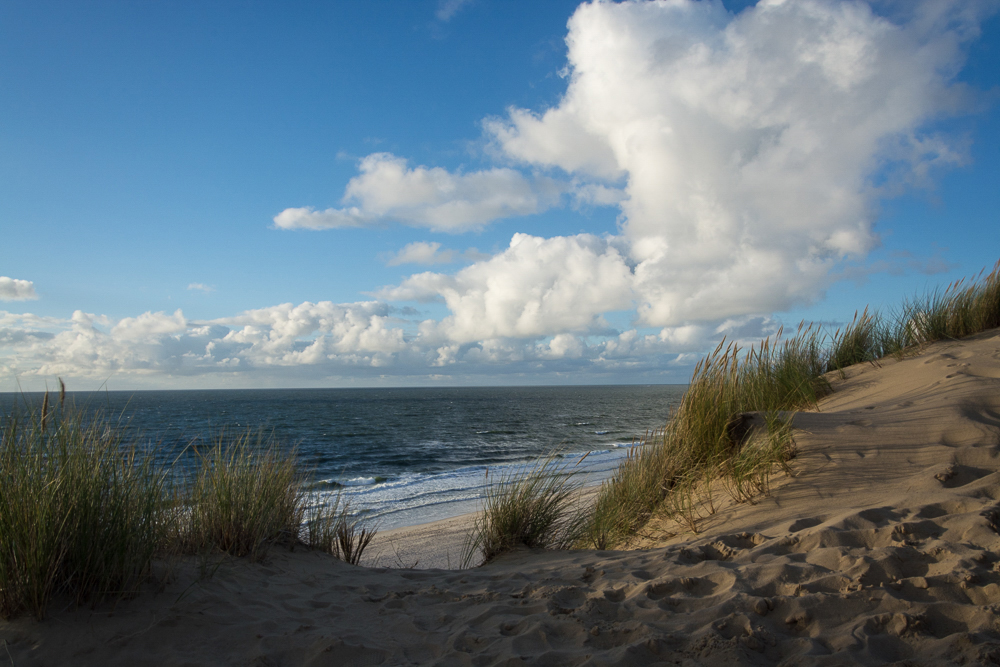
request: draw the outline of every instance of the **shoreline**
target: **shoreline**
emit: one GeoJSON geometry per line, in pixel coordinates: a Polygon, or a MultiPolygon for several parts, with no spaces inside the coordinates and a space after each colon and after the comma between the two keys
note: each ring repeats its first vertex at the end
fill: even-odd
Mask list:
{"type": "MultiPolygon", "coordinates": [[[[479,513],[474,511],[443,519],[378,532],[362,560],[362,566],[412,569],[435,569],[460,570],[467,535],[479,513]]],[[[598,491],[599,482],[581,487],[574,492],[574,503],[585,504],[598,491]]]]}
{"type": "Polygon", "coordinates": [[[420,524],[379,531],[368,548],[362,561],[362,566],[375,568],[384,567],[404,569],[459,569],[465,544],[467,532],[472,525],[477,513],[467,513],[453,517],[420,524]]]}

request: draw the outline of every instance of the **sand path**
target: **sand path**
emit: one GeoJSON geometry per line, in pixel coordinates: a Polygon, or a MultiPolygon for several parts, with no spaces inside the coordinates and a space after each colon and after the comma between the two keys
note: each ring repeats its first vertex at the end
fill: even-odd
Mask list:
{"type": "Polygon", "coordinates": [[[209,580],[197,580],[194,566],[181,563],[165,591],[119,604],[116,610],[57,610],[42,624],[26,618],[0,625],[0,664],[27,665],[437,665],[874,664],[1000,664],[1000,458],[1000,330],[957,342],[936,343],[906,360],[854,367],[815,411],[795,414],[800,456],[793,462],[796,474],[755,505],[728,505],[703,522],[701,534],[669,537],[670,521],[652,531],[644,551],[517,553],[468,571],[356,568],[313,553],[274,551],[266,564],[224,563],[209,580]]]}

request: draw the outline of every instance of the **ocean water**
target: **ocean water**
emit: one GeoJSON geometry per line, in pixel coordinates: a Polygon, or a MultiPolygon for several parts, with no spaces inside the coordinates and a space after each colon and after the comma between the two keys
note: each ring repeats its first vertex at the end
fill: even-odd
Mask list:
{"type": "MultiPolygon", "coordinates": [[[[590,485],[607,477],[645,430],[663,426],[687,387],[680,385],[550,387],[151,391],[133,392],[69,393],[69,398],[78,408],[99,409],[141,437],[163,462],[193,459],[189,444],[210,442],[221,431],[262,430],[283,447],[295,448],[305,468],[313,472],[311,488],[318,498],[339,491],[354,507],[386,529],[446,518],[477,509],[489,470],[490,477],[529,466],[539,458],[555,453],[590,485]]],[[[9,411],[15,403],[40,403],[40,395],[0,394],[0,410],[9,411]]]]}

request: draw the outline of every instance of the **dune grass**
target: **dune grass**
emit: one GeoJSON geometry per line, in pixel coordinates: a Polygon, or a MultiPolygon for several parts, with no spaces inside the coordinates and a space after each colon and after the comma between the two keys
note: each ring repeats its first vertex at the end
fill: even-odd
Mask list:
{"type": "MultiPolygon", "coordinates": [[[[624,543],[658,513],[672,517],[692,532],[697,532],[704,512],[714,513],[713,483],[719,482],[737,502],[755,502],[755,498],[770,493],[770,480],[775,470],[790,470],[787,462],[796,453],[789,412],[815,405],[830,388],[826,375],[863,362],[876,363],[888,356],[900,357],[926,343],[971,335],[1000,325],[1000,261],[991,273],[968,282],[961,280],[927,296],[905,302],[897,311],[886,314],[864,310],[844,327],[828,334],[815,325],[801,325],[793,337],[785,338],[782,331],[743,352],[737,344],[723,340],[714,351],[699,362],[680,405],[663,428],[647,433],[603,484],[585,518],[573,517],[576,547],[607,549],[624,543]]],[[[484,508],[477,520],[472,543],[485,559],[529,540],[522,536],[539,511],[567,519],[568,493],[550,470],[540,469],[531,474],[498,479],[487,491],[484,508]]]]}
{"type": "Polygon", "coordinates": [[[788,473],[790,468],[787,462],[795,456],[795,446],[792,434],[791,420],[776,412],[764,413],[765,428],[753,431],[731,456],[725,459],[720,466],[719,477],[723,485],[737,502],[747,502],[752,504],[759,495],[770,495],[770,478],[776,467],[788,473]]]}
{"type": "Polygon", "coordinates": [[[339,492],[324,499],[310,497],[305,473],[297,461],[296,450],[286,451],[261,432],[248,430],[232,435],[223,432],[216,435],[208,451],[195,450],[199,470],[179,503],[188,510],[178,534],[183,549],[190,553],[223,553],[256,561],[264,558],[270,546],[278,544],[293,546],[298,544],[329,553],[341,560],[356,565],[378,531],[376,526],[365,526],[351,513],[349,504],[339,492]]]}
{"type": "Polygon", "coordinates": [[[304,527],[301,539],[308,547],[329,553],[341,560],[354,565],[358,565],[364,552],[377,534],[377,526],[365,526],[351,514],[349,504],[339,491],[326,499],[304,507],[304,527]]]}
{"type": "MultiPolygon", "coordinates": [[[[709,484],[715,475],[734,478],[735,488],[744,488],[736,480],[747,475],[751,460],[755,476],[768,475],[772,464],[780,464],[791,450],[772,446],[746,448],[746,413],[757,412],[769,414],[815,404],[828,388],[821,375],[824,369],[818,332],[807,326],[789,340],[765,341],[741,357],[737,344],[720,345],[696,366],[689,388],[669,422],[633,448],[611,478],[603,484],[594,503],[584,542],[599,549],[609,548],[634,533],[665,506],[691,526],[690,512],[679,512],[677,493],[689,497],[697,491],[698,481],[707,479],[709,484]]],[[[763,439],[769,443],[778,439],[777,431],[763,439]]],[[[773,418],[766,419],[767,427],[779,428],[773,418]]]]}
{"type": "Polygon", "coordinates": [[[361,527],[338,497],[336,504],[311,502],[296,456],[256,433],[218,434],[207,451],[197,451],[195,472],[186,482],[177,465],[156,465],[154,453],[103,415],[51,405],[47,393],[40,408],[0,416],[0,619],[30,614],[41,620],[54,595],[67,594],[78,603],[116,600],[134,595],[149,581],[155,558],[171,554],[224,554],[259,561],[275,543],[321,549],[356,565],[376,530],[361,527]]]}
{"type": "Polygon", "coordinates": [[[262,434],[248,431],[232,436],[220,433],[207,453],[196,449],[198,471],[185,499],[188,525],[182,533],[191,552],[213,550],[257,561],[263,558],[269,545],[281,542],[290,543],[296,541],[304,518],[304,509],[297,483],[299,475],[294,452],[287,454],[265,439],[262,434]]]}
{"type": "Polygon", "coordinates": [[[814,326],[801,326],[793,337],[783,340],[781,332],[751,348],[741,357],[738,345],[722,343],[696,366],[687,392],[666,426],[645,437],[629,454],[610,479],[602,484],[583,532],[582,545],[608,549],[633,535],[657,512],[665,512],[696,530],[691,498],[701,480],[719,478],[737,502],[752,502],[754,497],[769,492],[770,477],[776,466],[788,470],[786,461],[795,454],[790,420],[780,414],[812,405],[830,388],[824,375],[864,361],[874,363],[888,356],[900,356],[931,341],[959,338],[1000,326],[1000,261],[992,272],[971,282],[959,281],[930,295],[905,302],[898,311],[884,315],[865,310],[848,325],[827,335],[814,326]],[[747,419],[756,413],[763,421],[763,428],[746,429],[747,419]]]}
{"type": "Polygon", "coordinates": [[[0,617],[7,618],[25,613],[41,618],[53,593],[66,591],[79,602],[121,597],[135,593],[149,574],[154,554],[163,546],[167,525],[161,520],[166,478],[136,447],[124,442],[108,421],[50,410],[46,400],[41,411],[4,419],[0,428],[0,617]]]}
{"type": "Polygon", "coordinates": [[[582,517],[573,504],[573,494],[580,487],[572,472],[559,464],[560,459],[549,457],[530,467],[503,473],[486,486],[482,510],[477,516],[468,536],[462,559],[462,567],[488,562],[503,553],[520,546],[532,548],[565,548],[577,541],[582,517]]]}
{"type": "Polygon", "coordinates": [[[884,315],[877,313],[869,314],[867,309],[849,325],[831,335],[826,371],[840,370],[855,363],[874,362],[889,356],[898,356],[923,344],[939,340],[958,339],[1000,326],[1000,261],[991,272],[970,281],[964,279],[954,282],[942,290],[936,290],[928,295],[905,301],[899,309],[884,315]]]}

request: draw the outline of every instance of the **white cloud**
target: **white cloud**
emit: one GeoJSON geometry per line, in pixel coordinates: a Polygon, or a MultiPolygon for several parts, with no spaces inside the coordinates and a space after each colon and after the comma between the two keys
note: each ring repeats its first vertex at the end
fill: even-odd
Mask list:
{"type": "Polygon", "coordinates": [[[574,200],[575,205],[579,206],[583,205],[606,206],[619,205],[628,197],[622,189],[611,187],[597,183],[575,183],[570,193],[574,200]]]}
{"type": "Polygon", "coordinates": [[[38,329],[42,329],[60,326],[63,320],[59,318],[52,317],[38,316],[31,313],[13,313],[6,311],[0,311],[0,327],[25,327],[33,330],[38,329]]]}
{"type": "MultiPolygon", "coordinates": [[[[745,343],[776,331],[778,322],[763,315],[813,300],[853,262],[862,262],[877,240],[871,224],[878,198],[927,182],[937,168],[962,162],[962,144],[927,130],[933,120],[959,110],[966,93],[952,81],[962,65],[964,47],[995,3],[951,0],[879,3],[886,16],[855,0],[769,0],[732,16],[718,0],[663,0],[656,2],[594,2],[581,5],[569,21],[567,89],[559,103],[544,111],[517,109],[483,122],[494,155],[508,166],[465,173],[417,165],[385,152],[368,155],[348,184],[339,209],[288,208],[273,219],[277,228],[330,228],[401,223],[448,232],[469,231],[500,218],[538,213],[564,202],[621,207],[615,236],[578,235],[549,238],[514,233],[509,248],[452,272],[421,272],[377,293],[381,300],[443,302],[450,312],[445,318],[420,321],[384,302],[284,304],[205,322],[191,322],[180,311],[117,319],[80,312],[63,321],[0,312],[0,380],[61,374],[71,377],[204,377],[313,378],[320,384],[332,377],[428,377],[430,371],[468,377],[567,372],[653,374],[658,379],[686,380],[685,366],[724,336],[745,343]],[[623,312],[636,320],[620,332],[608,324],[623,312]]],[[[431,241],[402,247],[387,262],[431,264],[471,257],[431,241]]]]}
{"type": "Polygon", "coordinates": [[[273,218],[276,227],[282,229],[327,229],[361,227],[374,223],[376,219],[372,216],[366,215],[357,208],[345,209],[328,209],[321,211],[317,211],[312,207],[286,208],[273,218]]]}
{"type": "Polygon", "coordinates": [[[114,322],[108,318],[77,310],[66,320],[22,318],[21,323],[29,328],[19,330],[22,335],[11,353],[0,357],[0,371],[6,380],[13,376],[28,378],[60,376],[105,379],[113,373],[124,369],[141,376],[175,371],[182,365],[186,342],[181,336],[186,327],[186,321],[179,310],[172,317],[161,313],[146,313],[134,318],[127,318],[114,322]],[[42,331],[32,328],[39,325],[49,331],[42,331]]]}
{"type": "Polygon", "coordinates": [[[435,15],[438,20],[444,22],[448,21],[459,11],[465,6],[471,3],[473,0],[439,0],[437,9],[435,15]]]}
{"type": "MultiPolygon", "coordinates": [[[[343,209],[288,209],[274,219],[279,228],[369,225],[391,220],[453,232],[481,226],[496,218],[544,211],[567,193],[575,204],[620,206],[618,235],[597,242],[591,237],[536,238],[517,233],[508,250],[451,274],[419,273],[376,294],[391,300],[443,301],[452,313],[442,321],[422,325],[423,334],[458,343],[506,337],[552,336],[600,327],[607,310],[633,309],[640,326],[664,328],[663,341],[682,346],[686,331],[708,331],[724,320],[784,310],[819,299],[845,261],[861,261],[878,241],[871,225],[878,198],[927,181],[931,169],[962,162],[961,143],[924,131],[931,121],[960,109],[965,93],[950,82],[962,66],[964,45],[978,34],[978,22],[995,6],[987,2],[940,0],[885,5],[896,13],[883,17],[862,1],[836,0],[765,1],[734,16],[717,0],[674,0],[659,2],[594,2],[581,5],[569,21],[567,89],[559,103],[543,112],[511,108],[505,117],[483,121],[495,157],[532,169],[557,169],[565,174],[562,182],[505,168],[460,174],[424,167],[409,168],[403,159],[383,152],[366,157],[345,190],[343,209]]],[[[391,263],[447,263],[456,255],[434,243],[415,243],[390,258],[391,263]]]]}
{"type": "Polygon", "coordinates": [[[200,291],[205,293],[209,293],[215,291],[215,287],[201,283],[193,282],[195,283],[190,283],[187,287],[188,290],[196,291],[200,291]]]}
{"type": "Polygon", "coordinates": [[[216,323],[234,327],[220,342],[242,346],[242,354],[252,360],[275,363],[285,360],[294,360],[304,352],[300,349],[302,340],[309,340],[309,354],[365,353],[378,352],[387,353],[398,352],[404,348],[403,330],[389,326],[389,308],[385,303],[367,302],[348,304],[336,304],[326,301],[317,303],[305,302],[297,306],[287,304],[249,311],[235,317],[219,319],[216,323]]]}
{"type": "Polygon", "coordinates": [[[571,334],[562,333],[557,335],[548,343],[547,348],[543,353],[554,358],[580,358],[583,354],[584,348],[584,344],[578,337],[571,334]]]}
{"type": "Polygon", "coordinates": [[[387,256],[386,265],[395,266],[405,264],[416,264],[427,265],[452,263],[457,253],[452,249],[441,250],[441,242],[415,242],[406,245],[397,252],[387,256]]]}
{"type": "MultiPolygon", "coordinates": [[[[60,375],[74,388],[97,387],[108,381],[113,388],[152,386],[222,386],[234,381],[243,386],[255,384],[330,385],[331,378],[346,377],[396,384],[404,377],[428,378],[446,368],[457,377],[520,377],[551,373],[555,376],[587,369],[601,376],[625,372],[633,382],[643,372],[662,382],[671,357],[669,345],[649,334],[588,331],[583,320],[578,332],[550,336],[497,336],[463,343],[447,338],[451,333],[432,322],[410,322],[383,301],[341,304],[306,302],[299,304],[282,304],[205,322],[190,321],[178,310],[172,314],[148,312],[121,320],[76,310],[68,319],[44,318],[0,312],[0,386],[38,388],[60,375]]],[[[523,330],[524,323],[509,323],[501,318],[492,324],[496,334],[505,326],[523,330]]],[[[542,312],[551,307],[537,294],[534,301],[542,312]]],[[[683,369],[674,380],[685,380],[683,369]]]]}
{"type": "Polygon", "coordinates": [[[320,229],[370,226],[395,221],[439,231],[458,232],[479,228],[496,219],[540,213],[558,204],[565,186],[552,179],[539,177],[530,180],[518,171],[507,168],[497,168],[463,174],[451,173],[439,167],[429,168],[422,166],[410,169],[405,159],[386,153],[376,153],[363,158],[359,165],[360,175],[350,180],[341,203],[349,206],[318,211],[308,207],[286,209],[273,218],[276,227],[283,229],[320,229]]]}
{"type": "Polygon", "coordinates": [[[632,308],[631,276],[629,268],[617,249],[607,241],[590,235],[545,239],[524,234],[515,234],[507,250],[487,260],[473,264],[451,276],[429,272],[412,276],[396,287],[383,289],[377,296],[391,300],[444,300],[452,314],[432,328],[445,339],[461,343],[505,337],[533,337],[565,332],[608,328],[599,315],[605,312],[632,308]]]}
{"type": "Polygon", "coordinates": [[[502,154],[532,164],[561,168],[568,172],[582,173],[604,178],[615,179],[624,175],[613,151],[604,138],[590,129],[576,117],[586,110],[577,110],[567,95],[560,106],[550,109],[540,116],[528,110],[513,108],[509,109],[506,121],[495,118],[484,120],[484,128],[500,145],[502,154]]]}
{"type": "Polygon", "coordinates": [[[453,263],[459,261],[475,261],[488,259],[489,255],[480,252],[474,248],[469,248],[461,252],[451,249],[441,249],[441,242],[424,242],[420,241],[408,244],[395,253],[388,253],[380,256],[388,266],[396,266],[406,264],[431,265],[453,263]]]}
{"type": "Polygon", "coordinates": [[[635,265],[634,289],[641,297],[640,320],[649,325],[666,326],[779,310],[817,298],[830,281],[830,269],[842,259],[863,257],[878,240],[872,229],[874,199],[904,183],[919,183],[933,166],[959,164],[963,153],[949,139],[920,133],[928,122],[953,111],[963,92],[949,83],[963,62],[962,45],[977,34],[978,23],[994,4],[935,0],[910,3],[889,20],[861,2],[834,0],[767,1],[733,16],[717,1],[672,0],[668,2],[595,2],[581,5],[569,21],[569,85],[560,103],[543,113],[512,108],[505,119],[490,119],[484,124],[499,154],[535,167],[557,167],[576,176],[609,181],[625,180],[621,227],[629,261],[635,265]],[[891,182],[873,185],[886,175],[891,182]]]}
{"type": "Polygon", "coordinates": [[[0,301],[11,301],[34,300],[38,298],[32,281],[11,278],[4,276],[0,276],[0,301]]]}
{"type": "Polygon", "coordinates": [[[25,378],[61,375],[68,377],[106,379],[114,373],[133,378],[151,375],[205,375],[244,369],[248,373],[274,368],[376,367],[390,362],[400,353],[408,353],[403,330],[394,324],[388,304],[371,302],[344,304],[306,302],[298,305],[282,304],[208,322],[191,322],[178,310],[172,314],[147,312],[138,316],[116,320],[76,310],[68,320],[0,313],[0,347],[9,350],[0,356],[0,382],[15,376],[25,378]]]}
{"type": "MultiPolygon", "coordinates": [[[[135,318],[124,318],[117,322],[111,329],[112,337],[123,340],[141,340],[156,336],[176,334],[187,330],[188,323],[181,310],[177,309],[173,315],[167,315],[162,312],[147,312],[135,318]]],[[[74,319],[84,318],[82,311],[78,311],[74,315],[74,319]]]]}

